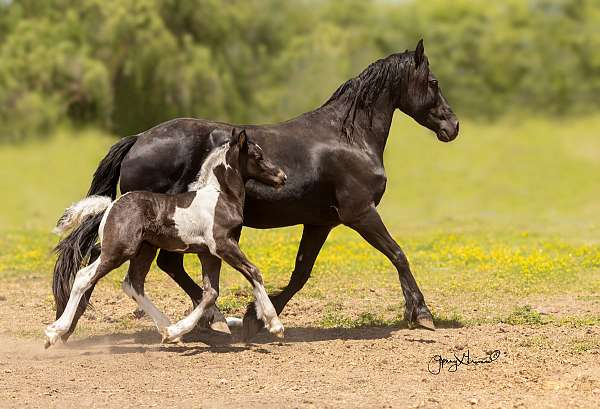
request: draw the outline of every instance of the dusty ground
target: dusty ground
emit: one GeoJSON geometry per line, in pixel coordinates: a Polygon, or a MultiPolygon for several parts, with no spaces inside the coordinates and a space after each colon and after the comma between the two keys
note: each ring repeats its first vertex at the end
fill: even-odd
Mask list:
{"type": "MultiPolygon", "coordinates": [[[[145,317],[136,321],[131,313],[133,305],[113,289],[104,287],[95,294],[96,310],[86,314],[79,331],[67,344],[44,350],[41,330],[52,318],[51,300],[42,281],[30,288],[4,282],[0,299],[0,407],[204,407],[421,407],[448,408],[473,406],[480,407],[597,407],[600,400],[600,326],[573,327],[549,325],[516,326],[501,324],[439,329],[434,332],[393,327],[344,329],[311,328],[302,317],[318,314],[318,307],[306,300],[293,301],[282,318],[287,327],[285,342],[278,342],[263,333],[250,344],[241,343],[235,331],[232,338],[203,331],[192,332],[180,345],[161,345],[159,336],[145,317]],[[488,356],[494,350],[500,350],[499,358],[492,363],[460,366],[451,373],[446,365],[438,375],[439,365],[431,360],[436,354],[451,359],[469,351],[471,358],[488,356]]],[[[176,317],[187,304],[182,297],[165,310],[176,317]]]]}

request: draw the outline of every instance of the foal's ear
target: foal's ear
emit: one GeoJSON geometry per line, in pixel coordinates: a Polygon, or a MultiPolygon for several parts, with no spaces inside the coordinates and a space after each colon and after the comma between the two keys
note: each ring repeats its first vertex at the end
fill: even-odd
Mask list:
{"type": "Polygon", "coordinates": [[[242,130],[238,135],[237,140],[237,144],[240,150],[247,150],[248,146],[248,140],[247,135],[245,130],[242,130]]]}
{"type": "Polygon", "coordinates": [[[415,66],[418,67],[423,63],[424,57],[424,52],[423,39],[420,39],[417,45],[415,50],[414,55],[415,66]]]}

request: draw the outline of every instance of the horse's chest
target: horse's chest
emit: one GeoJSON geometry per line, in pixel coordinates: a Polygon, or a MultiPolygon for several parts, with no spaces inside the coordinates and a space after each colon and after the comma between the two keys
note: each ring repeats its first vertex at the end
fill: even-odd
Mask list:
{"type": "Polygon", "coordinates": [[[176,207],[173,216],[176,231],[179,239],[189,247],[193,245],[208,247],[209,251],[214,254],[216,247],[213,231],[215,220],[215,210],[219,196],[219,192],[212,189],[198,190],[189,207],[176,207]]]}

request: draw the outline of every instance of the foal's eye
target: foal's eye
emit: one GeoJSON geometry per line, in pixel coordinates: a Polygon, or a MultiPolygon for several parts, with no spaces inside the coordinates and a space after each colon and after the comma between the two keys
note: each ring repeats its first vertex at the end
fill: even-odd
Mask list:
{"type": "Polygon", "coordinates": [[[433,79],[429,81],[430,84],[432,88],[437,88],[438,86],[438,81],[435,79],[433,79]]]}

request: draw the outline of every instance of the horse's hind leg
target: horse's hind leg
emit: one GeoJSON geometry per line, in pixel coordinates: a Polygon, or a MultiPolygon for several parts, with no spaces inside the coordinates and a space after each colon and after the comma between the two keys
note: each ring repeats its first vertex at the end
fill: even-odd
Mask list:
{"type": "Polygon", "coordinates": [[[144,287],[146,277],[156,253],[156,248],[144,242],[135,257],[131,259],[127,275],[122,283],[122,290],[137,303],[140,309],[149,315],[153,320],[160,333],[171,323],[167,316],[160,311],[145,294],[144,287]]]}
{"type": "Polygon", "coordinates": [[[169,275],[188,295],[191,299],[194,307],[200,303],[203,295],[202,289],[186,272],[183,265],[183,254],[170,252],[161,248],[157,260],[158,267],[169,275]]]}
{"type": "Polygon", "coordinates": [[[77,312],[81,299],[86,292],[95,285],[97,281],[113,269],[119,266],[123,262],[117,263],[105,262],[101,258],[96,260],[91,264],[79,270],[76,275],[67,305],[63,313],[59,319],[45,329],[46,341],[45,348],[47,348],[55,343],[63,335],[70,331],[72,324],[77,312]]]}
{"type": "MultiPolygon", "coordinates": [[[[217,293],[217,298],[219,291],[219,281],[221,265],[221,259],[210,254],[198,254],[202,267],[202,271],[203,277],[208,277],[211,286],[217,293]]],[[[206,326],[201,323],[204,319],[210,323],[210,328],[216,331],[231,334],[226,318],[224,316],[214,304],[204,312],[199,324],[204,327],[206,326]]]]}

